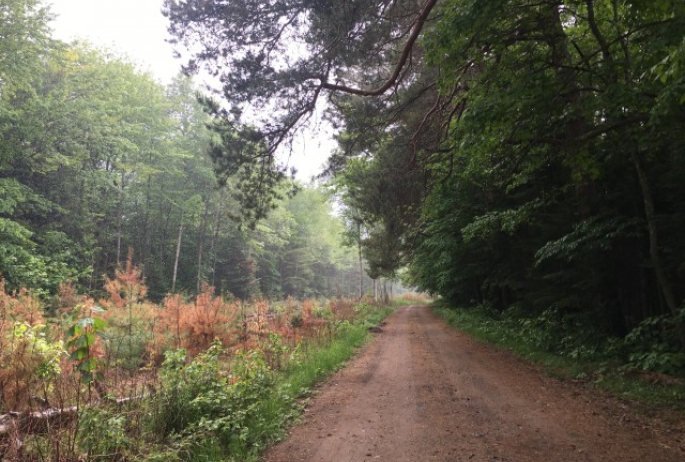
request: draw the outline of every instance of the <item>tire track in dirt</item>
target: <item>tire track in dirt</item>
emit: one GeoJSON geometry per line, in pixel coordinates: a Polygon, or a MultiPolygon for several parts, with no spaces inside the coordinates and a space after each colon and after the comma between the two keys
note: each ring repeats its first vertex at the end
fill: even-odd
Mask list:
{"type": "Polygon", "coordinates": [[[685,460],[685,423],[680,420],[669,424],[657,420],[634,416],[627,407],[583,388],[547,377],[532,366],[506,353],[476,341],[448,327],[424,306],[402,308],[390,318],[382,333],[345,368],[335,375],[309,404],[302,423],[292,429],[289,438],[266,453],[265,462],[430,461],[482,461],[541,462],[545,461],[592,462],[633,461],[672,462],[685,460]]]}

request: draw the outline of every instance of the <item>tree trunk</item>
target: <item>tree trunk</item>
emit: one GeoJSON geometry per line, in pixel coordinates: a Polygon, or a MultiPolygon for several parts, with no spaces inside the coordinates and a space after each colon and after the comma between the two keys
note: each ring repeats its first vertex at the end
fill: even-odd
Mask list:
{"type": "Polygon", "coordinates": [[[358,242],[358,253],[360,273],[360,278],[359,282],[360,286],[359,298],[362,299],[364,295],[363,278],[363,260],[362,256],[361,235],[361,224],[358,224],[359,239],[358,242]]]}
{"type": "Polygon", "coordinates": [[[150,213],[152,206],[151,188],[152,176],[149,175],[147,180],[146,191],[144,223],[143,224],[143,231],[142,248],[139,250],[140,254],[140,258],[142,262],[147,262],[152,254],[150,230],[150,213]]]}
{"type": "Polygon", "coordinates": [[[117,263],[117,267],[121,267],[121,244],[122,240],[123,218],[124,196],[124,173],[122,172],[120,188],[119,195],[118,213],[117,236],[117,255],[116,259],[117,263]]]}
{"type": "Polygon", "coordinates": [[[216,261],[217,261],[215,248],[220,228],[221,215],[219,210],[216,211],[216,219],[210,247],[210,253],[212,260],[212,270],[211,285],[216,288],[216,281],[215,277],[216,273],[216,261]]]}
{"type": "Polygon", "coordinates": [[[639,182],[641,192],[643,197],[645,216],[647,223],[649,239],[649,245],[650,259],[656,275],[657,282],[666,304],[671,314],[676,316],[677,306],[672,288],[665,271],[664,265],[659,252],[658,233],[655,215],[655,209],[651,189],[647,175],[643,168],[641,160],[636,150],[631,150],[631,159],[636,171],[639,182]]]}
{"type": "Polygon", "coordinates": [[[208,216],[208,207],[205,207],[205,212],[202,219],[199,239],[198,244],[197,272],[197,285],[196,289],[197,293],[200,293],[202,280],[202,262],[204,242],[206,229],[206,224],[208,216]]]}
{"type": "Polygon", "coordinates": [[[172,283],[171,290],[172,294],[175,290],[175,288],[177,277],[177,273],[181,247],[183,229],[184,227],[184,211],[182,211],[181,216],[178,235],[176,249],[174,265],[173,270],[172,283]]]}

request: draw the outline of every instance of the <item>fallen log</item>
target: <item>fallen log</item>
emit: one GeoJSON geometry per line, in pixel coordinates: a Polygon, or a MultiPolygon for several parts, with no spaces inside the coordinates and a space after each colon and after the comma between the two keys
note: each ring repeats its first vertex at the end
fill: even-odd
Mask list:
{"type": "MultiPolygon", "coordinates": [[[[9,435],[19,433],[23,434],[46,433],[50,427],[60,427],[65,425],[74,418],[82,407],[74,406],[63,408],[52,408],[40,411],[22,412],[9,412],[0,416],[0,438],[9,435]]],[[[127,397],[112,399],[103,399],[85,406],[87,408],[107,404],[112,404],[120,406],[130,402],[137,401],[150,397],[152,395],[141,395],[139,396],[127,397]]]]}
{"type": "MultiPolygon", "coordinates": [[[[21,413],[9,413],[9,419],[5,419],[4,425],[0,425],[0,435],[13,433],[16,431],[23,434],[28,433],[44,433],[52,426],[63,426],[75,416],[78,411],[78,407],[74,406],[66,408],[54,408],[42,411],[38,411],[21,413]]],[[[0,422],[2,422],[4,416],[0,416],[0,422]]]]}

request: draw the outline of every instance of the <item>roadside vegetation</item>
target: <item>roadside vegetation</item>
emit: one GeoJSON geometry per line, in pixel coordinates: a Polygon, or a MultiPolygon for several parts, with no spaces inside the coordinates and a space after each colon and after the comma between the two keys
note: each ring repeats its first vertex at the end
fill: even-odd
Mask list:
{"type": "Polygon", "coordinates": [[[66,285],[55,299],[58,308],[52,316],[45,316],[39,300],[25,291],[17,294],[0,293],[0,392],[0,450],[5,460],[68,461],[179,460],[252,460],[297,418],[300,402],[317,382],[339,368],[369,336],[369,329],[394,310],[367,299],[360,302],[343,299],[270,302],[229,300],[213,295],[210,287],[196,297],[169,296],[159,305],[144,298],[145,287],[136,268],[130,265],[107,284],[108,295],[98,301],[76,294],[66,285]]]}
{"type": "Polygon", "coordinates": [[[517,313],[500,312],[484,305],[456,309],[444,301],[434,303],[434,311],[451,325],[479,339],[507,349],[519,356],[544,367],[548,374],[566,380],[570,380],[608,391],[614,395],[652,405],[659,405],[685,412],[685,372],[680,365],[682,361],[680,347],[677,343],[677,335],[667,333],[675,327],[666,317],[645,322],[628,336],[607,338],[589,329],[582,323],[572,323],[567,319],[545,315],[532,318],[523,318],[517,313]],[[654,348],[655,337],[668,340],[659,340],[659,350],[654,348]]]}

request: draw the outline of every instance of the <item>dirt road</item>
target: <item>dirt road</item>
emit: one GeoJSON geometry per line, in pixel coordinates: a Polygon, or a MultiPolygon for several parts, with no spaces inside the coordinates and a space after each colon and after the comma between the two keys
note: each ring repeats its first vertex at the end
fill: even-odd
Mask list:
{"type": "Polygon", "coordinates": [[[269,451],[264,460],[268,462],[304,461],[311,462],[383,461],[402,462],[439,461],[510,461],[514,462],[633,461],[648,462],[685,461],[685,422],[677,419],[670,422],[634,415],[628,407],[577,385],[558,381],[508,354],[476,341],[446,326],[425,307],[408,307],[400,310],[391,317],[373,342],[354,360],[327,383],[309,405],[302,423],[293,429],[289,438],[269,451]]]}

